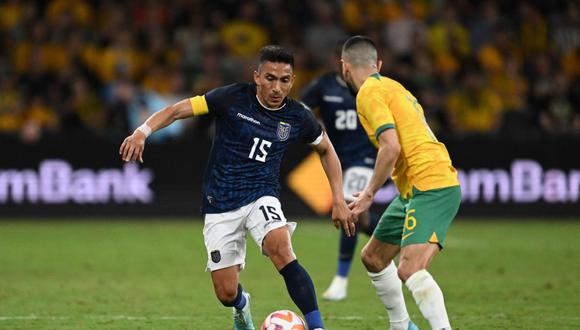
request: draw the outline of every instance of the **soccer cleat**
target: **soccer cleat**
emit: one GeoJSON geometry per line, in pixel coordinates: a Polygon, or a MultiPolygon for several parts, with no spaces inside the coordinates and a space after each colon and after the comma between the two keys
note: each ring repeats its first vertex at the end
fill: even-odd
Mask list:
{"type": "Polygon", "coordinates": [[[409,321],[408,328],[408,330],[419,330],[419,328],[411,321],[409,321]]]}
{"type": "Polygon", "coordinates": [[[336,275],[330,285],[328,289],[323,293],[322,298],[326,300],[334,301],[338,301],[342,300],[346,298],[347,294],[348,279],[344,277],[336,275]]]}
{"type": "Polygon", "coordinates": [[[251,314],[250,309],[250,294],[246,292],[241,293],[245,296],[246,300],[246,304],[243,309],[239,310],[234,307],[233,310],[234,327],[232,328],[235,330],[255,330],[253,323],[251,314]]]}

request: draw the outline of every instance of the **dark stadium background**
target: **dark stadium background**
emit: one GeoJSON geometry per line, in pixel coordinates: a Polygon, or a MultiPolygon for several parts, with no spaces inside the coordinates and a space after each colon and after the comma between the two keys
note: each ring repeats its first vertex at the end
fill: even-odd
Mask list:
{"type": "MultiPolygon", "coordinates": [[[[147,142],[144,165],[123,165],[117,154],[118,146],[148,115],[173,101],[237,81],[249,81],[255,65],[255,55],[262,45],[276,42],[295,51],[297,80],[292,95],[298,97],[305,85],[319,74],[338,68],[334,52],[346,35],[365,34],[377,41],[384,64],[382,73],[400,81],[417,96],[435,133],[447,146],[457,169],[461,169],[464,200],[460,216],[547,216],[570,217],[580,215],[580,60],[580,18],[578,1],[174,1],[2,1],[0,11],[0,217],[27,216],[199,216],[202,178],[211,141],[211,117],[184,121],[154,135],[147,142]]],[[[287,187],[286,176],[310,151],[299,145],[290,151],[283,166],[282,199],[286,214],[314,215],[308,204],[287,187]]],[[[376,207],[381,210],[389,200],[382,199],[376,207]]]]}

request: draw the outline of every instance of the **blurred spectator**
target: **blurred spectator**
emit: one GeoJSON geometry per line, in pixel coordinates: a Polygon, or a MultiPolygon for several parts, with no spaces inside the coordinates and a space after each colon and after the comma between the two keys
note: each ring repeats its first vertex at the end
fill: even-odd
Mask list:
{"type": "Polygon", "coordinates": [[[580,46],[580,12],[579,3],[569,2],[565,11],[565,13],[561,13],[555,16],[553,24],[554,25],[553,32],[553,38],[557,50],[564,54],[578,50],[580,46]]]}
{"type": "Polygon", "coordinates": [[[57,127],[58,124],[57,117],[53,111],[44,101],[40,96],[35,96],[29,103],[24,118],[23,126],[21,132],[22,139],[26,142],[34,142],[41,138],[43,133],[47,131],[54,131],[57,127]]]}
{"type": "Polygon", "coordinates": [[[497,68],[489,69],[487,73],[491,88],[495,91],[502,100],[504,111],[523,111],[527,106],[526,101],[527,87],[527,82],[523,75],[521,74],[519,62],[513,57],[509,57],[499,61],[497,68]]]}
{"type": "Polygon", "coordinates": [[[396,17],[390,20],[388,20],[384,27],[386,43],[389,49],[393,54],[395,56],[409,56],[416,48],[421,48],[425,41],[426,27],[424,23],[413,16],[412,10],[410,2],[403,2],[400,14],[396,17]]]}
{"type": "Polygon", "coordinates": [[[241,7],[237,18],[224,24],[220,32],[224,44],[231,53],[236,56],[247,57],[251,57],[255,55],[263,45],[268,44],[270,39],[265,28],[258,23],[260,21],[258,16],[259,12],[258,6],[256,2],[244,1],[241,7]]]}
{"type": "Polygon", "coordinates": [[[486,133],[491,134],[496,133],[501,124],[502,116],[502,103],[500,97],[485,83],[483,74],[476,64],[465,67],[460,76],[459,84],[450,94],[447,101],[447,107],[450,124],[454,131],[460,134],[486,133]]]}
{"type": "Polygon", "coordinates": [[[434,22],[429,28],[427,40],[428,40],[428,47],[435,59],[435,61],[442,72],[452,74],[456,73],[460,69],[462,61],[467,59],[470,54],[469,36],[469,32],[457,19],[457,14],[455,8],[449,4],[441,8],[441,19],[434,22]]]}
{"type": "Polygon", "coordinates": [[[94,132],[100,134],[105,134],[106,127],[105,124],[105,112],[101,110],[105,107],[104,106],[101,101],[91,88],[87,81],[81,77],[77,77],[74,81],[72,88],[71,104],[72,112],[78,115],[80,121],[84,127],[88,128],[94,132]]]}
{"type": "Polygon", "coordinates": [[[18,134],[24,122],[24,114],[23,99],[17,88],[14,80],[7,77],[0,77],[0,133],[7,133],[18,134]]]}
{"type": "Polygon", "coordinates": [[[545,19],[538,10],[530,4],[524,1],[520,3],[520,24],[519,28],[521,47],[525,55],[534,55],[545,52],[548,46],[548,27],[545,19]]]}
{"type": "Polygon", "coordinates": [[[553,88],[547,99],[545,108],[540,109],[539,118],[542,129],[552,133],[560,134],[565,133],[580,133],[578,122],[580,119],[580,112],[578,108],[574,109],[574,107],[569,90],[569,82],[567,78],[562,72],[558,72],[554,77],[553,88]]]}
{"type": "Polygon", "coordinates": [[[10,31],[14,29],[20,22],[22,20],[24,8],[23,7],[19,0],[9,0],[0,5],[0,29],[3,31],[10,31]]]}
{"type": "Polygon", "coordinates": [[[335,49],[336,45],[345,39],[346,33],[337,22],[336,11],[334,6],[329,2],[321,0],[311,2],[312,9],[315,15],[312,22],[306,23],[310,25],[304,30],[304,42],[317,66],[324,65],[328,55],[335,49]]]}
{"type": "Polygon", "coordinates": [[[481,15],[474,15],[474,18],[468,25],[470,32],[470,43],[472,48],[476,51],[481,47],[491,42],[492,42],[500,23],[500,17],[496,3],[491,1],[480,2],[476,10],[481,15]]]}

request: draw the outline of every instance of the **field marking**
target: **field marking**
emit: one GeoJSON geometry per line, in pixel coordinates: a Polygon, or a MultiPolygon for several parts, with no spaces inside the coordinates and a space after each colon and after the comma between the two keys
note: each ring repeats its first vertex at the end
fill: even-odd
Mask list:
{"type": "Polygon", "coordinates": [[[70,319],[70,317],[64,316],[44,316],[40,317],[35,315],[29,315],[27,316],[0,316],[0,321],[21,320],[66,320],[70,319]]]}
{"type": "MultiPolygon", "coordinates": [[[[53,316],[47,315],[43,316],[35,315],[28,315],[6,316],[0,315],[0,322],[3,321],[67,321],[87,319],[99,321],[145,321],[149,320],[156,321],[196,321],[201,317],[183,316],[142,316],[120,315],[113,315],[109,316],[103,315],[69,316],[53,316]]],[[[369,317],[353,315],[346,315],[342,316],[331,316],[325,317],[323,319],[345,321],[388,320],[388,317],[382,316],[369,317]]],[[[551,318],[549,319],[572,321],[580,321],[580,317],[570,316],[561,316],[551,318]]],[[[483,318],[481,317],[471,317],[463,316],[458,319],[469,319],[471,320],[483,318]]],[[[492,315],[493,318],[498,318],[498,316],[499,315],[492,315]]],[[[500,318],[506,317],[503,314],[500,318]]]]}
{"type": "MultiPolygon", "coordinates": [[[[41,316],[37,315],[15,316],[4,316],[0,315],[0,321],[29,321],[42,320],[57,321],[68,320],[89,319],[103,321],[125,320],[130,321],[162,320],[169,321],[190,321],[199,319],[199,317],[185,316],[140,316],[118,315],[107,316],[103,315],[81,316],[77,317],[69,316],[41,316]]],[[[366,320],[372,319],[373,320],[387,320],[386,316],[369,317],[349,315],[344,316],[331,316],[324,318],[331,320],[343,320],[347,321],[366,320]]]]}

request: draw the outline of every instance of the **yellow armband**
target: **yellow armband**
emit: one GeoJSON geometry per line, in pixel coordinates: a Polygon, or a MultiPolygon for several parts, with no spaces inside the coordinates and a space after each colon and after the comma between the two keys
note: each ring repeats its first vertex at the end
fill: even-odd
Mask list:
{"type": "Polygon", "coordinates": [[[196,116],[206,114],[210,111],[209,110],[207,103],[205,99],[205,96],[194,96],[196,97],[191,97],[189,100],[191,104],[193,113],[196,116]]]}

